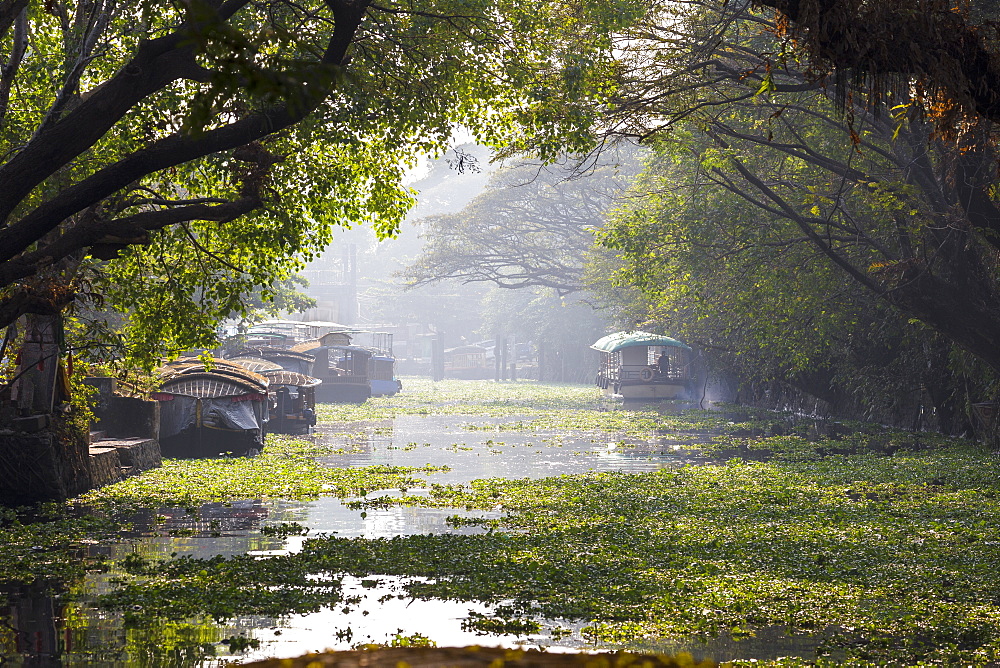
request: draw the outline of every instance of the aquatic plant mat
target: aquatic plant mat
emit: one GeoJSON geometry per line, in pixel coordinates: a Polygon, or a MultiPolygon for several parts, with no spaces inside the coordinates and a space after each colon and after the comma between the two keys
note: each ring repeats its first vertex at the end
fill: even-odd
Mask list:
{"type": "Polygon", "coordinates": [[[575,386],[405,379],[403,394],[354,406],[322,406],[322,437],[270,438],[261,458],[168,462],[164,469],[85,496],[76,515],[69,506],[48,506],[32,516],[10,512],[0,515],[0,568],[13,585],[35,582],[65,606],[60,623],[85,632],[100,626],[116,628],[128,666],[180,658],[180,665],[197,665],[217,657],[260,658],[293,620],[316,618],[327,635],[309,636],[313,648],[367,646],[364,637],[326,621],[335,613],[378,616],[379,607],[400,606],[399,633],[368,642],[397,647],[434,646],[441,639],[408,630],[423,602],[459,601],[464,632],[482,634],[483,643],[679,654],[741,665],[996,665],[1000,656],[1000,458],[968,442],[859,424],[826,424],[726,405],[710,412],[671,405],[624,410],[601,401],[592,389],[575,386]],[[282,509],[324,507],[324,498],[339,498],[361,529],[347,536],[301,525],[302,514],[282,509]],[[452,517],[442,530],[370,534],[362,530],[377,514],[394,510],[418,518],[435,511],[452,517]],[[521,477],[442,482],[462,457],[493,465],[524,460],[538,452],[521,477]],[[578,474],[543,477],[535,463],[558,456],[580,462],[578,474]],[[451,430],[417,443],[400,426],[424,424],[428,433],[451,430]],[[425,466],[398,466],[392,456],[427,457],[425,466]],[[636,473],[614,469],[626,459],[647,466],[636,473]]]}

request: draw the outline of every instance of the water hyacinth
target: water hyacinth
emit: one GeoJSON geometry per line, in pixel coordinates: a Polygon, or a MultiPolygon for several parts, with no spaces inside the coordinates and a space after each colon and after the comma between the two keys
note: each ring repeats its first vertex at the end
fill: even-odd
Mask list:
{"type": "MultiPolygon", "coordinates": [[[[91,604],[136,630],[187,623],[222,624],[264,615],[279,618],[361,605],[340,583],[351,576],[372,583],[395,576],[400,588],[382,599],[455,600],[488,604],[488,611],[469,613],[461,627],[490,637],[544,637],[563,645],[676,651],[702,648],[717,660],[762,659],[754,665],[989,664],[1000,659],[1000,574],[1000,459],[968,442],[865,425],[824,425],[731,406],[715,412],[669,406],[610,411],[590,388],[552,385],[406,382],[407,393],[357,406],[322,406],[322,429],[338,438],[269,436],[264,453],[255,459],[168,461],[164,468],[79,499],[92,512],[86,522],[63,508],[50,508],[44,522],[30,522],[13,512],[4,516],[5,544],[21,547],[0,552],[5,571],[26,579],[54,574],[70,580],[81,570],[111,570],[112,586],[91,604]],[[178,505],[194,509],[206,501],[229,503],[248,497],[276,500],[342,496],[359,516],[392,508],[435,509],[452,514],[452,533],[343,537],[291,522],[254,529],[262,544],[295,548],[216,556],[137,553],[119,560],[76,559],[72,569],[57,570],[56,562],[91,542],[105,542],[125,527],[110,519],[123,508],[178,505]],[[577,448],[591,446],[573,453],[589,463],[599,448],[622,456],[636,450],[658,457],[645,472],[596,471],[532,478],[491,477],[456,483],[436,482],[447,463],[478,457],[500,461],[577,448]],[[419,421],[453,420],[453,431],[423,440],[393,427],[393,415],[419,421]],[[368,465],[381,452],[426,458],[426,466],[368,465]],[[776,647],[801,647],[779,661],[776,647]]],[[[401,627],[397,637],[437,640],[401,627]]]]}

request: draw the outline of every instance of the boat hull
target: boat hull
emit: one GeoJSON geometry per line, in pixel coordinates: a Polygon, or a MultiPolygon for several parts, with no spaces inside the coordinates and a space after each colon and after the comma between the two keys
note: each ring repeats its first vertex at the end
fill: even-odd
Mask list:
{"type": "Polygon", "coordinates": [[[290,435],[300,435],[309,434],[312,428],[316,423],[315,413],[312,410],[306,413],[288,414],[282,416],[278,416],[272,413],[272,417],[268,424],[268,429],[270,433],[274,433],[290,435]]]}
{"type": "Polygon", "coordinates": [[[260,432],[256,430],[240,431],[233,431],[191,426],[175,435],[159,439],[162,457],[183,459],[255,456],[260,453],[263,447],[260,432]]]}
{"type": "Polygon", "coordinates": [[[368,382],[359,383],[331,382],[325,379],[322,384],[316,387],[316,401],[322,403],[362,403],[372,396],[371,388],[368,382]]]}
{"type": "Polygon", "coordinates": [[[666,383],[638,383],[625,381],[617,385],[611,385],[603,390],[605,395],[621,397],[626,400],[657,401],[665,400],[688,399],[690,394],[688,382],[666,383]]]}
{"type": "Polygon", "coordinates": [[[371,396],[393,396],[401,390],[401,384],[397,379],[387,380],[372,379],[370,382],[371,386],[371,396]]]}

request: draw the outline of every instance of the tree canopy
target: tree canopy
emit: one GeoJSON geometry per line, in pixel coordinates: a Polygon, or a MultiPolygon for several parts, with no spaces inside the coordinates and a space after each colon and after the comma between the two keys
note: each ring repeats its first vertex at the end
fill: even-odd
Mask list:
{"type": "Polygon", "coordinates": [[[425,244],[420,256],[403,274],[415,285],[451,278],[467,282],[488,282],[504,288],[547,287],[562,295],[583,289],[584,261],[594,244],[594,232],[604,226],[607,212],[635,176],[639,165],[633,147],[616,153],[617,161],[604,154],[596,162],[580,164],[570,161],[548,166],[528,163],[503,168],[493,175],[487,189],[459,212],[430,216],[417,222],[424,227],[425,244]]]}
{"type": "Polygon", "coordinates": [[[610,35],[644,10],[641,2],[549,2],[529,7],[509,1],[448,0],[426,3],[323,0],[303,3],[242,0],[38,2],[7,0],[0,4],[0,46],[6,56],[0,76],[0,327],[27,313],[52,313],[89,294],[130,312],[140,339],[152,344],[155,332],[176,328],[176,346],[192,345],[221,314],[240,310],[249,292],[286,277],[327,242],[332,225],[366,223],[391,236],[412,200],[400,182],[403,171],[418,153],[440,151],[457,123],[472,129],[482,141],[529,147],[548,158],[565,145],[583,148],[603,91],[592,82],[604,78],[612,57],[610,35]]]}
{"type": "MultiPolygon", "coordinates": [[[[994,188],[996,159],[990,121],[972,116],[948,130],[915,80],[919,73],[903,72],[911,85],[893,91],[869,80],[865,96],[856,89],[867,80],[842,80],[814,68],[814,55],[784,38],[788,28],[744,4],[678,3],[671,18],[640,28],[618,91],[618,103],[607,119],[608,133],[638,137],[657,147],[657,157],[637,191],[643,195],[609,229],[604,242],[623,253],[622,280],[642,285],[651,299],[645,317],[659,318],[714,348],[749,377],[792,379],[816,394],[837,386],[857,390],[866,373],[874,391],[892,373],[896,387],[923,383],[950,392],[963,384],[972,402],[993,395],[993,378],[1000,365],[996,343],[1000,327],[996,254],[1000,217],[994,188]],[[992,368],[969,383],[964,355],[970,354],[992,368]]],[[[872,51],[891,48],[886,40],[870,45],[872,51]]],[[[938,396],[939,407],[955,399],[938,396]]]]}
{"type": "Polygon", "coordinates": [[[841,87],[847,87],[877,105],[888,99],[918,106],[944,129],[956,130],[969,116],[1000,123],[1000,68],[995,47],[997,6],[993,0],[976,0],[959,4],[943,0],[840,0],[833,2],[818,0],[753,0],[757,6],[778,10],[778,33],[796,40],[808,51],[813,78],[828,74],[841,87]]]}

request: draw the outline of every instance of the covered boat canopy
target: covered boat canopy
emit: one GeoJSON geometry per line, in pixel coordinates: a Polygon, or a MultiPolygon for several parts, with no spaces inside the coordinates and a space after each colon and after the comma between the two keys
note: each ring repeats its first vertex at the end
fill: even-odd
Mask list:
{"type": "Polygon", "coordinates": [[[294,349],[262,346],[245,347],[238,351],[232,359],[241,357],[245,358],[247,357],[274,361],[279,358],[285,358],[306,361],[312,361],[314,356],[306,352],[298,351],[294,349]]]}
{"type": "Polygon", "coordinates": [[[250,357],[240,357],[236,358],[229,358],[231,362],[237,363],[251,371],[261,374],[267,371],[283,370],[283,367],[275,362],[260,358],[250,357]]]}
{"type": "Polygon", "coordinates": [[[323,346],[319,339],[311,339],[294,345],[290,350],[301,353],[307,353],[323,346]]]}
{"type": "Polygon", "coordinates": [[[590,346],[593,349],[608,353],[614,353],[626,348],[641,346],[674,347],[689,351],[692,349],[685,344],[672,338],[661,335],[638,331],[618,332],[603,337],[590,346]]]}
{"type": "MultiPolygon", "coordinates": [[[[184,386],[188,388],[203,386],[207,383],[213,387],[209,390],[202,387],[190,396],[226,396],[223,385],[230,384],[229,394],[240,394],[233,389],[266,394],[268,385],[267,378],[231,361],[220,359],[212,359],[212,369],[206,370],[204,361],[196,358],[186,358],[171,362],[158,369],[158,374],[162,382],[161,387],[175,387],[179,381],[196,379],[198,381],[184,386]]],[[[171,390],[161,390],[179,394],[188,393],[171,390]]]]}
{"type": "Polygon", "coordinates": [[[154,393],[154,397],[164,393],[201,398],[220,398],[247,395],[264,397],[267,392],[267,380],[261,385],[211,371],[179,375],[166,380],[162,384],[158,393],[154,393]]]}
{"type": "Polygon", "coordinates": [[[266,370],[259,372],[268,378],[271,386],[284,385],[306,388],[318,386],[322,381],[321,380],[307,375],[281,369],[282,370],[266,370]]]}

